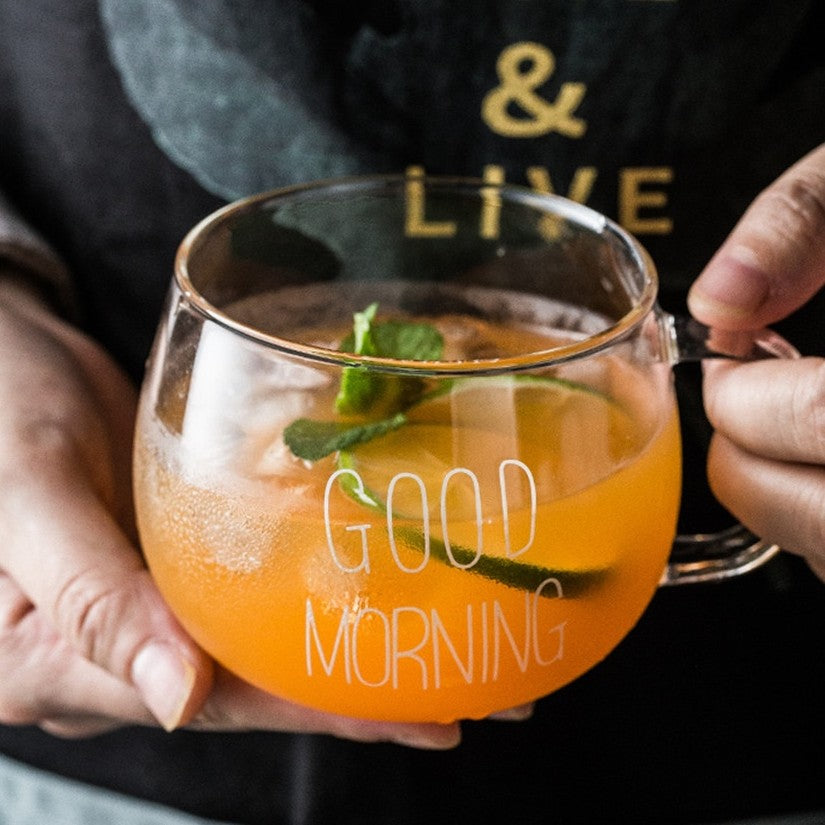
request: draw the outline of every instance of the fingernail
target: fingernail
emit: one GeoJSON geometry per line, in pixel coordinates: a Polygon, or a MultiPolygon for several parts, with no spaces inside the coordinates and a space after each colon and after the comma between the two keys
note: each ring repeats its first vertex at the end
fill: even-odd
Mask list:
{"type": "Polygon", "coordinates": [[[532,717],[535,708],[534,703],[529,703],[492,714],[489,718],[498,721],[523,721],[532,717]]]}
{"type": "Polygon", "coordinates": [[[461,738],[460,725],[413,725],[394,731],[393,740],[398,744],[425,750],[445,750],[453,748],[460,744],[461,738]]]}
{"type": "Polygon", "coordinates": [[[180,725],[181,720],[194,688],[196,673],[194,667],[187,661],[169,644],[154,642],[144,647],[136,656],[132,665],[132,680],[148,708],[166,730],[171,731],[180,725]]]}
{"type": "Polygon", "coordinates": [[[740,320],[752,314],[761,307],[769,295],[770,283],[757,254],[750,247],[734,246],[720,253],[690,291],[689,300],[692,313],[700,317],[714,317],[718,323],[725,319],[740,320]]]}

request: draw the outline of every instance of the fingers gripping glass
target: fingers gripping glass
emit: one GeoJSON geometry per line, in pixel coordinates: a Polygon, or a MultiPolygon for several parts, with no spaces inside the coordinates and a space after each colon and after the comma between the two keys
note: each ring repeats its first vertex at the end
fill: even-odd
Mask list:
{"type": "Polygon", "coordinates": [[[751,569],[777,551],[738,527],[716,535],[675,536],[680,497],[680,434],[671,367],[680,362],[711,357],[794,357],[793,349],[772,333],[728,337],[665,313],[657,306],[654,266],[638,243],[604,216],[563,199],[512,187],[445,179],[379,177],[298,187],[245,200],[206,218],[184,241],[141,398],[134,465],[139,523],[146,559],[165,597],[194,637],[223,664],[259,686],[303,704],[350,715],[387,719],[432,720],[478,717],[534,699],[573,680],[606,655],[635,624],[659,584],[721,578],[751,569]]]}

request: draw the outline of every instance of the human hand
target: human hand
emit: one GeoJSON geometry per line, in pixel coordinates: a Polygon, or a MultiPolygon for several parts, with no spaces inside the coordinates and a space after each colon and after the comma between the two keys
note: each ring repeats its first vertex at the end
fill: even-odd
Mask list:
{"type": "Polygon", "coordinates": [[[61,736],[87,736],[127,724],[162,724],[169,729],[185,725],[202,729],[322,732],[363,741],[388,740],[417,747],[444,748],[457,744],[458,725],[411,725],[360,721],[309,710],[259,691],[212,663],[175,621],[147,573],[136,544],[130,489],[131,439],[137,397],[127,378],[93,342],[56,318],[18,282],[0,276],[0,532],[0,724],[34,724],[61,736]]]}
{"type": "MultiPolygon", "coordinates": [[[[812,569],[825,581],[825,358],[807,357],[792,361],[767,360],[745,364],[714,362],[706,367],[705,406],[716,432],[711,445],[708,464],[710,483],[719,500],[754,533],[806,558],[812,569]]],[[[819,147],[797,163],[757,198],[692,287],[688,304],[693,315],[705,324],[728,330],[754,330],[779,321],[804,304],[825,284],[825,146],[819,147]]]]}

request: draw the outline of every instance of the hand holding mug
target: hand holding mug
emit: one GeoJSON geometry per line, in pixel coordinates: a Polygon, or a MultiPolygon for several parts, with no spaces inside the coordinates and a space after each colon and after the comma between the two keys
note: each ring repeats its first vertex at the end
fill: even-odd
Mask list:
{"type": "MultiPolygon", "coordinates": [[[[716,363],[707,372],[705,399],[709,417],[716,430],[709,458],[709,474],[714,492],[735,516],[760,535],[806,558],[813,570],[825,580],[825,443],[822,436],[825,411],[825,365],[820,357],[807,357],[791,362],[761,362],[744,365],[716,363]]],[[[776,322],[804,304],[825,284],[825,147],[820,147],[798,162],[758,197],[692,288],[690,309],[699,320],[725,330],[746,331],[776,322]]]]}

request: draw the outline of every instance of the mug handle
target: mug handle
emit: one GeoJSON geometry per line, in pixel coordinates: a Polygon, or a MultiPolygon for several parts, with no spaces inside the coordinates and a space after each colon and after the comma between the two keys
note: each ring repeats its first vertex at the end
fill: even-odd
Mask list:
{"type": "MultiPolygon", "coordinates": [[[[673,554],[659,584],[666,585],[723,580],[755,569],[778,553],[781,548],[757,537],[741,524],[735,524],[719,532],[676,535],[673,554]]],[[[660,319],[665,341],[665,348],[671,365],[721,358],[748,361],[770,358],[800,358],[799,352],[775,332],[765,329],[753,332],[732,332],[710,328],[687,316],[678,316],[662,313],[660,319]]]]}

